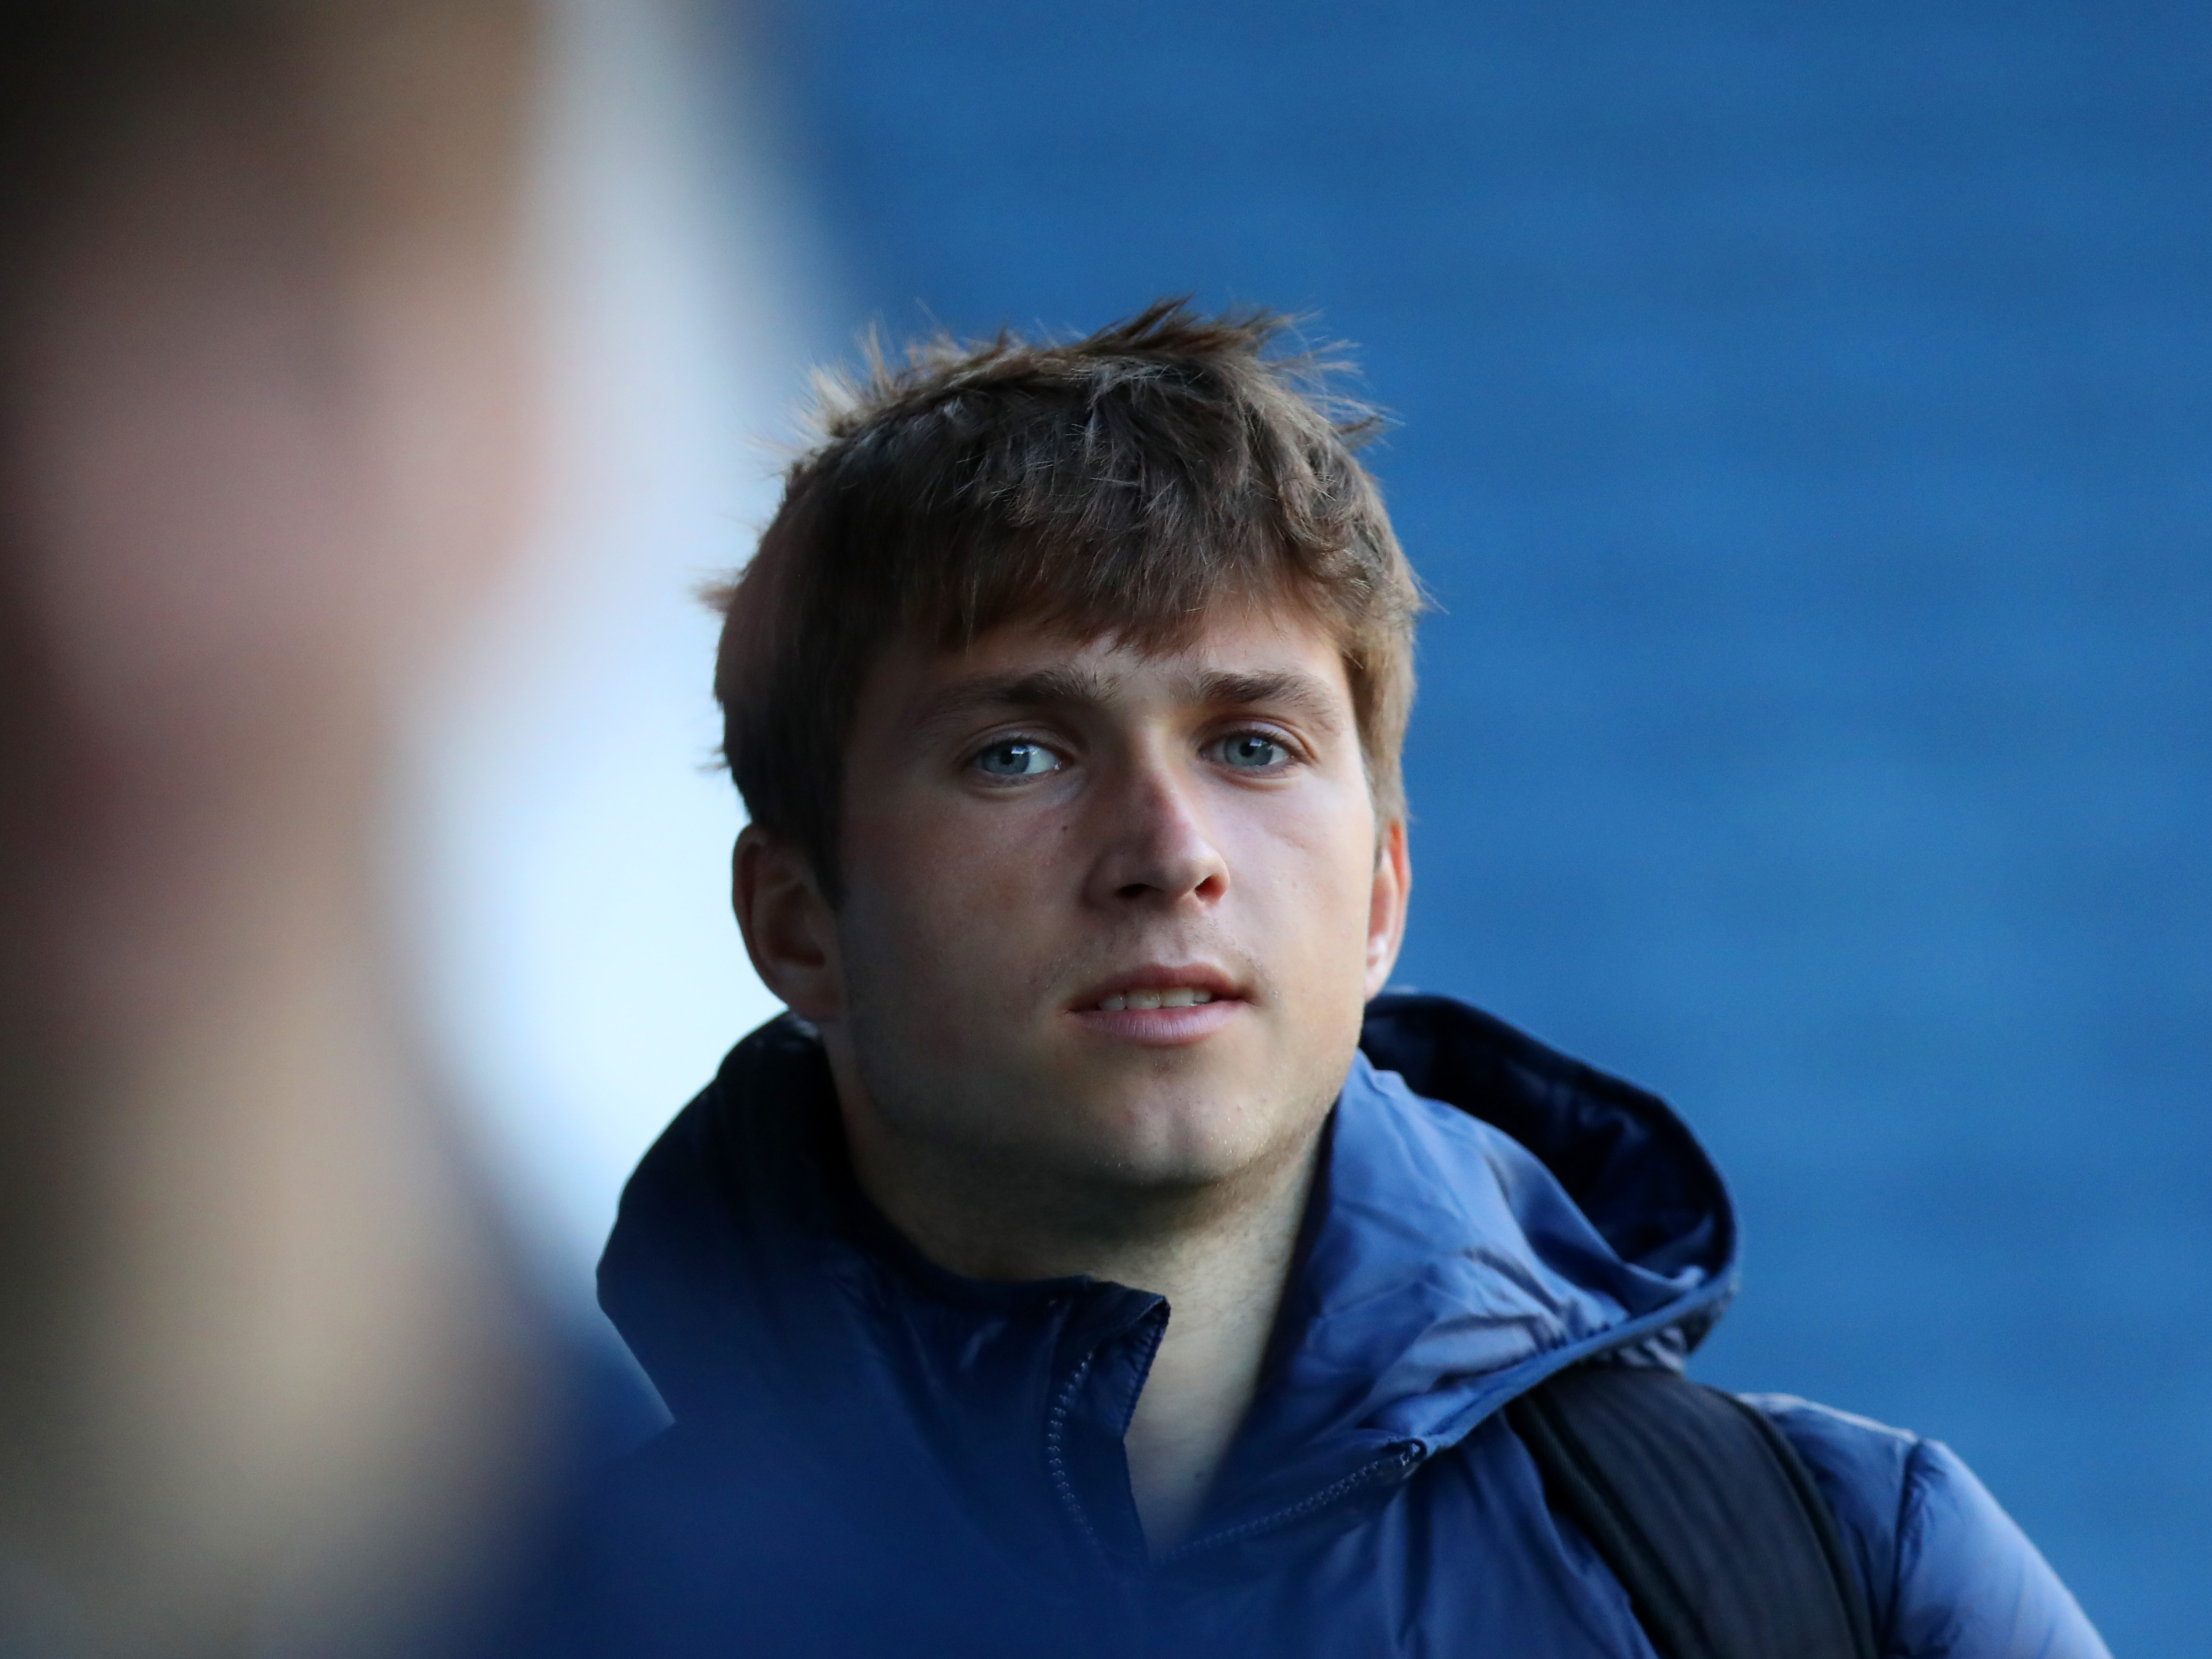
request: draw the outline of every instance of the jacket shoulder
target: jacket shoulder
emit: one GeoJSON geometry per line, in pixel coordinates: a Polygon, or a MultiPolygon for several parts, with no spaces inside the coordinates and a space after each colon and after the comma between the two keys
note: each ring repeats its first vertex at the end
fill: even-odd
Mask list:
{"type": "Polygon", "coordinates": [[[1831,1507],[1869,1598],[1879,1650],[1885,1659],[2002,1659],[2033,1654],[2043,1659],[2111,1659],[2107,1649],[2039,1551],[1960,1459],[1942,1443],[1785,1395],[1749,1395],[1742,1397],[1774,1423],[1804,1462],[1831,1507]]]}

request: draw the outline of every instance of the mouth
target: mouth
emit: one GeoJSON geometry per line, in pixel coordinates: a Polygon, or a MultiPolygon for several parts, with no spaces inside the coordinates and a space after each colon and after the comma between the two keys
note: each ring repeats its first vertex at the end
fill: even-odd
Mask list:
{"type": "Polygon", "coordinates": [[[1150,964],[1123,971],[1085,990],[1072,1000],[1068,1009],[1086,1027],[1103,1035],[1155,1045],[1195,1042],[1220,1029],[1245,1007],[1249,1000],[1241,987],[1219,970],[1206,966],[1174,967],[1150,964]]]}
{"type": "Polygon", "coordinates": [[[1212,992],[1195,988],[1176,988],[1166,989],[1141,989],[1109,994],[1100,1000],[1097,1006],[1098,1012],[1115,1012],[1127,1009],[1143,1010],[1183,1007],[1205,1005],[1214,1000],[1212,992]]]}
{"type": "Polygon", "coordinates": [[[1206,965],[1178,967],[1147,964],[1125,970],[1083,991],[1072,1001],[1072,1011],[1080,1012],[1178,1008],[1244,1000],[1241,988],[1219,970],[1206,965]]]}

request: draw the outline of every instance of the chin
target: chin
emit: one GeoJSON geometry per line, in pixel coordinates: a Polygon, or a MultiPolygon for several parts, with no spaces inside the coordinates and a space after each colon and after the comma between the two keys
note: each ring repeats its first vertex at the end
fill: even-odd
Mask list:
{"type": "Polygon", "coordinates": [[[1101,1104],[1086,1116],[1092,1128],[1079,1152],[1090,1175],[1135,1188],[1170,1189],[1201,1188],[1230,1180],[1294,1151],[1318,1129],[1320,1114],[1289,1115],[1279,1103],[1224,1102],[1217,1096],[1203,1101],[1152,1098],[1101,1104]]]}

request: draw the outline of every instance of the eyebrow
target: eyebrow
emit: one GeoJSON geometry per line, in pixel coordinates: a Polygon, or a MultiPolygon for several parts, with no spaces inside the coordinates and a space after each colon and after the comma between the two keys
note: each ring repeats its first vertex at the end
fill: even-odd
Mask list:
{"type": "MultiPolygon", "coordinates": [[[[1111,702],[1120,678],[1055,666],[1023,674],[975,680],[948,687],[924,701],[915,714],[915,726],[923,729],[936,727],[982,710],[1004,708],[1099,708],[1111,702]]],[[[1294,672],[1240,672],[1199,670],[1179,677],[1173,689],[1179,702],[1210,707],[1276,707],[1292,711],[1332,734],[1342,731],[1340,700],[1313,676],[1294,672]]]]}
{"type": "Polygon", "coordinates": [[[1210,672],[1192,676],[1184,693],[1188,700],[1212,706],[1249,707],[1271,706],[1292,711],[1332,734],[1341,729],[1340,701],[1322,683],[1308,674],[1286,671],[1250,673],[1210,672]]]}
{"type": "Polygon", "coordinates": [[[918,727],[934,727],[982,710],[1010,708],[1018,709],[1061,707],[1097,707],[1109,702],[1116,682],[1111,678],[1057,667],[1018,675],[973,680],[951,686],[924,700],[915,715],[918,727]]]}

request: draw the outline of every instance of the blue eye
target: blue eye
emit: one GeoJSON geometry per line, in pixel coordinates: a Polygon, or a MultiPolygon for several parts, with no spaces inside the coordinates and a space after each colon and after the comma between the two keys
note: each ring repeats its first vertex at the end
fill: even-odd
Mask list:
{"type": "Polygon", "coordinates": [[[1259,733],[1247,732],[1231,737],[1224,743],[1222,751],[1224,763],[1231,767],[1248,769],[1269,768],[1283,763],[1290,757],[1285,744],[1259,733]]]}
{"type": "Polygon", "coordinates": [[[1060,769],[1060,757],[1042,744],[1024,740],[1012,740],[991,745],[977,756],[973,764],[988,776],[1008,778],[1045,774],[1060,769]]]}

